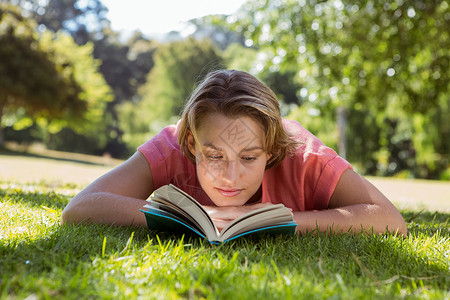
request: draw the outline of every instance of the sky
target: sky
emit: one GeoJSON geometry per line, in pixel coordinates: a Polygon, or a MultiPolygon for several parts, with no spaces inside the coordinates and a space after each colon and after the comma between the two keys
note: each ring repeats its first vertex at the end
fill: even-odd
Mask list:
{"type": "Polygon", "coordinates": [[[233,14],[247,0],[155,0],[102,0],[102,2],[109,10],[107,16],[111,23],[111,27],[116,31],[130,31],[139,30],[145,34],[152,34],[161,35],[173,30],[182,31],[186,28],[185,22],[192,19],[214,14],[233,14]]]}

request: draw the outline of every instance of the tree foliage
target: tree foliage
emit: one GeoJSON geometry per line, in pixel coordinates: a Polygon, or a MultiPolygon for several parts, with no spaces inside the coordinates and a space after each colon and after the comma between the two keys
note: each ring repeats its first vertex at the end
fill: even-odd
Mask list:
{"type": "Polygon", "coordinates": [[[450,142],[448,118],[442,117],[449,114],[449,57],[450,41],[449,37],[450,19],[449,5],[447,1],[398,0],[389,2],[344,0],[326,1],[249,1],[230,23],[232,27],[242,31],[249,44],[256,46],[265,56],[262,62],[266,71],[279,72],[288,67],[296,66],[296,79],[302,87],[298,92],[306,100],[301,111],[295,111],[290,115],[302,121],[304,112],[309,120],[335,118],[335,111],[339,106],[347,117],[350,126],[347,129],[349,159],[360,162],[366,170],[387,174],[393,174],[404,169],[411,169],[414,175],[422,177],[435,177],[447,167],[450,142]]]}
{"type": "Polygon", "coordinates": [[[114,93],[114,100],[109,103],[106,110],[111,119],[105,134],[109,138],[105,151],[115,156],[123,156],[126,152],[126,147],[121,141],[123,130],[118,121],[117,108],[120,104],[132,101],[137,101],[138,97],[138,89],[146,82],[148,73],[153,67],[154,63],[153,56],[159,44],[146,38],[140,33],[136,32],[130,37],[126,43],[122,42],[118,33],[107,28],[104,29],[102,38],[94,41],[94,56],[102,61],[100,70],[114,93]]]}
{"type": "MultiPolygon", "coordinates": [[[[116,156],[123,155],[124,147],[119,140],[122,133],[117,121],[116,105],[131,100],[136,97],[139,86],[145,83],[147,74],[153,66],[153,56],[157,43],[147,39],[139,32],[134,33],[126,42],[120,40],[119,33],[112,31],[109,27],[109,23],[105,15],[106,9],[99,0],[82,1],[78,0],[49,1],[31,0],[17,0],[11,1],[20,7],[21,15],[26,15],[35,21],[36,35],[46,32],[63,32],[71,35],[76,43],[82,45],[90,45],[86,47],[93,50],[93,55],[97,60],[87,59],[86,62],[91,63],[100,71],[113,92],[113,98],[110,102],[110,96],[105,97],[108,102],[102,113],[102,123],[97,126],[97,142],[93,142],[91,137],[84,130],[66,128],[63,132],[55,133],[40,130],[34,131],[33,136],[38,132],[41,139],[45,136],[49,137],[44,142],[50,147],[63,150],[74,149],[84,152],[108,152],[116,156]]],[[[30,120],[22,119],[22,125],[30,124],[30,120]]],[[[81,56],[76,59],[83,59],[81,56]]]]}
{"type": "Polygon", "coordinates": [[[210,15],[199,18],[190,20],[189,23],[195,29],[191,36],[192,37],[199,40],[206,39],[211,40],[214,45],[223,51],[227,49],[232,44],[244,45],[244,38],[242,34],[236,31],[233,31],[228,28],[228,26],[224,26],[224,23],[229,16],[223,15],[210,15]]]}
{"type": "Polygon", "coordinates": [[[140,92],[141,98],[138,103],[125,103],[120,109],[120,123],[125,132],[124,139],[132,149],[143,142],[150,136],[156,133],[165,126],[176,120],[187,98],[200,78],[213,69],[219,67],[223,67],[223,61],[218,51],[209,40],[197,40],[189,37],[188,39],[171,43],[158,47],[154,57],[155,65],[148,75],[146,84],[142,88],[140,92]]]}
{"type": "Polygon", "coordinates": [[[18,6],[28,15],[39,24],[41,28],[56,32],[62,30],[71,35],[78,44],[84,44],[89,41],[95,40],[101,36],[102,29],[109,26],[109,22],[106,18],[107,8],[102,4],[101,0],[90,0],[86,1],[76,0],[12,0],[4,2],[10,2],[18,6]]]}
{"type": "Polygon", "coordinates": [[[102,119],[104,103],[110,99],[109,87],[105,83],[103,77],[97,71],[99,63],[92,58],[92,45],[78,46],[71,37],[61,33],[55,35],[47,31],[41,34],[36,31],[36,24],[30,19],[23,17],[19,9],[10,5],[0,4],[0,110],[4,116],[2,124],[22,128],[30,125],[35,121],[44,126],[51,132],[59,131],[63,126],[69,126],[85,134],[94,134],[102,119]]]}
{"type": "Polygon", "coordinates": [[[77,97],[82,88],[71,78],[60,76],[59,72],[64,70],[68,66],[52,61],[47,53],[40,46],[35,28],[35,23],[27,18],[23,17],[18,9],[10,5],[1,4],[0,11],[0,116],[8,116],[10,120],[2,120],[7,122],[14,123],[24,115],[44,118],[52,116],[62,117],[69,112],[74,115],[79,115],[86,107],[85,103],[77,97]]]}
{"type": "Polygon", "coordinates": [[[102,38],[94,42],[94,56],[102,61],[100,69],[110,87],[112,88],[115,96],[114,104],[119,104],[125,101],[130,100],[138,93],[138,88],[146,82],[148,73],[154,64],[153,55],[159,43],[146,39],[141,33],[136,32],[130,37],[126,43],[121,42],[118,33],[114,32],[110,29],[104,29],[102,38]]]}
{"type": "Polygon", "coordinates": [[[41,46],[57,64],[67,66],[60,74],[72,78],[79,85],[81,89],[77,96],[85,104],[85,109],[80,117],[73,118],[69,115],[58,121],[62,122],[63,126],[69,126],[76,132],[89,136],[98,136],[98,131],[103,131],[105,124],[104,114],[106,103],[112,100],[111,88],[107,85],[103,76],[99,71],[100,61],[93,58],[93,46],[90,42],[82,46],[77,45],[71,36],[61,33],[54,34],[50,32],[42,34],[40,40],[41,46]]]}

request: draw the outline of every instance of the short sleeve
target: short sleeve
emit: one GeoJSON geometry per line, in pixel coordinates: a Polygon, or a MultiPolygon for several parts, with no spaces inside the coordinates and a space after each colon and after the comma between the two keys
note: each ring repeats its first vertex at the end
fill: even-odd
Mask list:
{"type": "Polygon", "coordinates": [[[165,128],[151,139],[136,149],[143,154],[149,164],[152,175],[154,187],[155,189],[166,184],[173,183],[174,179],[174,175],[172,174],[182,173],[187,163],[187,158],[182,155],[177,139],[176,125],[171,125],[165,128]]]}
{"type": "Polygon", "coordinates": [[[300,123],[293,121],[284,120],[285,129],[298,141],[300,145],[295,153],[289,157],[285,158],[278,167],[266,171],[263,181],[263,202],[282,203],[296,211],[319,210],[328,208],[329,201],[339,180],[340,177],[344,171],[352,167],[346,160],[341,157],[332,149],[326,146],[316,137],[300,125],[300,123]]]}

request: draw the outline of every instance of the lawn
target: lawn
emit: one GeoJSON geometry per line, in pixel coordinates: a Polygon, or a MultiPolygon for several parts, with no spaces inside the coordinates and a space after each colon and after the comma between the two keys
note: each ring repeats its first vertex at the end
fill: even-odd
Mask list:
{"type": "Polygon", "coordinates": [[[143,228],[121,228],[105,226],[60,226],[59,221],[62,210],[71,197],[83,187],[87,174],[103,171],[113,165],[60,159],[56,160],[38,156],[25,156],[2,153],[0,160],[0,298],[59,299],[99,298],[104,299],[146,298],[171,299],[184,298],[237,299],[448,299],[450,295],[450,246],[449,215],[446,211],[408,210],[401,211],[407,222],[409,232],[406,238],[389,235],[357,235],[309,234],[292,237],[258,237],[241,239],[214,247],[203,240],[193,237],[151,232],[143,228]],[[15,161],[17,166],[25,159],[30,171],[37,162],[46,164],[47,168],[41,170],[42,179],[20,179],[18,168],[13,171],[4,169],[5,162],[15,161]],[[86,170],[80,182],[56,180],[48,174],[52,168],[73,171],[76,166],[86,170]]]}

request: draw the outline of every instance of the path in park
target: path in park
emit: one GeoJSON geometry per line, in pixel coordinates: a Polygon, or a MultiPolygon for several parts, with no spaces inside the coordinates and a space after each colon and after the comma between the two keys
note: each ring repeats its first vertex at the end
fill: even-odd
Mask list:
{"type": "Polygon", "coordinates": [[[369,180],[380,190],[400,209],[435,211],[450,213],[450,182],[421,180],[408,180],[387,178],[375,177],[370,177],[369,180]]]}

